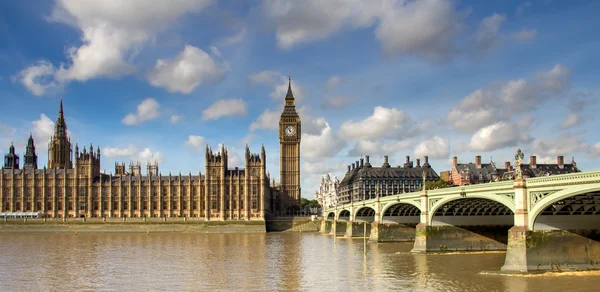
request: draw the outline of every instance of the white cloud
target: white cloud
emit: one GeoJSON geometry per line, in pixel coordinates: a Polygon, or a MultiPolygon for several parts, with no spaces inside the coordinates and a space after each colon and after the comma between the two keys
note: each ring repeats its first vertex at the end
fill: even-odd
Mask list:
{"type": "Polygon", "coordinates": [[[326,87],[327,91],[333,91],[341,82],[341,80],[339,76],[331,76],[326,83],[326,87]]]}
{"type": "Polygon", "coordinates": [[[348,155],[351,156],[376,155],[374,154],[380,153],[381,147],[380,143],[368,140],[360,140],[355,143],[355,144],[353,148],[349,150],[348,155]]]}
{"type": "Polygon", "coordinates": [[[534,29],[528,29],[524,28],[519,31],[512,34],[511,35],[512,38],[516,40],[523,41],[534,39],[537,33],[538,32],[534,29]]]}
{"type": "Polygon", "coordinates": [[[164,161],[164,158],[161,152],[157,151],[151,151],[150,148],[144,148],[143,150],[139,152],[135,158],[142,164],[140,165],[145,165],[151,162],[152,163],[156,162],[160,164],[164,161]]]}
{"type": "Polygon", "coordinates": [[[180,115],[171,115],[170,119],[170,123],[173,124],[177,124],[183,117],[180,115]]]}
{"type": "Polygon", "coordinates": [[[515,146],[521,143],[529,143],[531,139],[528,133],[527,129],[523,129],[516,125],[502,121],[483,128],[482,128],[473,135],[469,145],[472,151],[491,151],[511,146],[515,146]]]}
{"type": "Polygon", "coordinates": [[[561,128],[566,129],[572,128],[573,127],[577,125],[581,122],[580,117],[580,115],[576,113],[570,113],[567,117],[565,121],[561,124],[561,128]]]}
{"type": "Polygon", "coordinates": [[[334,97],[325,98],[321,104],[321,108],[324,109],[338,109],[346,107],[348,105],[354,101],[354,99],[352,98],[341,96],[332,96],[334,97]]]}
{"type": "Polygon", "coordinates": [[[37,96],[44,95],[47,91],[51,91],[59,89],[62,85],[53,78],[56,70],[52,64],[46,61],[38,61],[38,64],[29,66],[21,71],[15,76],[14,75],[13,80],[19,80],[22,85],[26,87],[28,91],[37,96]]]}
{"type": "Polygon", "coordinates": [[[65,23],[81,30],[83,44],[79,47],[69,47],[67,56],[70,62],[67,66],[62,65],[56,76],[57,80],[65,81],[76,80],[83,81],[98,77],[117,77],[134,72],[134,66],[129,62],[148,41],[152,39],[169,24],[173,22],[186,13],[198,12],[211,1],[186,1],[156,0],[149,6],[146,1],[137,0],[129,1],[108,0],[104,1],[86,1],[85,5],[78,0],[62,0],[57,2],[49,19],[53,21],[65,23]]]}
{"type": "Polygon", "coordinates": [[[147,98],[142,101],[137,107],[137,113],[130,113],[123,118],[122,123],[126,125],[138,125],[145,121],[151,120],[157,118],[160,114],[159,110],[160,106],[156,100],[152,98],[147,98]]]}
{"type": "Polygon", "coordinates": [[[541,156],[546,156],[555,157],[560,155],[567,156],[576,152],[583,152],[590,151],[593,147],[591,147],[584,141],[579,137],[568,134],[560,136],[554,139],[538,139],[534,140],[531,144],[532,152],[533,152],[541,156]]]}
{"type": "Polygon", "coordinates": [[[102,149],[102,154],[109,158],[122,157],[130,157],[137,153],[138,152],[138,148],[133,145],[129,145],[126,147],[106,147],[102,149]]]}
{"type": "Polygon", "coordinates": [[[543,71],[538,73],[530,79],[518,79],[509,81],[494,87],[481,88],[468,95],[448,113],[447,121],[458,130],[462,132],[469,133],[488,126],[501,120],[510,120],[511,117],[529,112],[540,105],[563,95],[570,87],[570,71],[562,65],[558,64],[548,71],[543,71]]]}
{"type": "Polygon", "coordinates": [[[323,1],[317,0],[296,1],[264,0],[263,5],[264,16],[273,22],[276,29],[276,36],[279,48],[288,49],[299,44],[312,42],[324,39],[339,32],[344,29],[357,29],[369,27],[376,25],[375,36],[382,45],[384,52],[389,55],[410,54],[432,59],[441,59],[452,53],[454,45],[454,37],[461,31],[463,14],[457,12],[453,1],[430,0],[414,1],[398,1],[384,0],[380,1],[340,0],[323,1]]]}
{"type": "Polygon", "coordinates": [[[241,43],[242,42],[246,39],[247,33],[247,28],[243,27],[235,34],[220,40],[216,42],[216,45],[221,47],[225,46],[229,46],[241,43]]]}
{"type": "Polygon", "coordinates": [[[590,147],[588,154],[592,157],[600,157],[600,142],[599,142],[590,147]]]}
{"type": "Polygon", "coordinates": [[[191,93],[196,87],[203,83],[214,83],[221,80],[227,70],[226,64],[218,64],[212,57],[202,50],[191,45],[187,45],[174,59],[168,60],[161,59],[157,60],[154,70],[149,74],[148,79],[153,86],[166,88],[170,92],[177,92],[187,94],[191,93]]]}
{"type": "MultiPolygon", "coordinates": [[[[280,76],[280,82],[276,85],[274,89],[269,95],[274,101],[278,101],[284,104],[284,99],[287,93],[289,85],[289,81],[288,77],[284,76],[280,76]]],[[[303,99],[304,95],[304,90],[302,86],[298,84],[299,83],[292,79],[291,82],[292,91],[296,102],[303,99]]]]}
{"type": "Polygon", "coordinates": [[[276,111],[272,111],[268,109],[267,109],[249,126],[249,130],[252,131],[259,129],[269,129],[274,130],[278,129],[279,125],[280,113],[276,111]]]}
{"type": "Polygon", "coordinates": [[[245,102],[241,99],[219,99],[209,107],[203,110],[202,115],[202,120],[216,120],[222,117],[233,116],[243,116],[247,115],[247,106],[245,102]]]}
{"type": "Polygon", "coordinates": [[[303,158],[310,160],[318,160],[329,157],[332,157],[345,147],[346,143],[347,142],[335,135],[332,129],[323,117],[308,120],[315,120],[318,122],[314,122],[313,129],[306,131],[306,127],[303,128],[301,150],[303,158]]]}
{"type": "Polygon", "coordinates": [[[475,41],[478,51],[483,51],[487,50],[493,46],[496,42],[498,38],[498,34],[500,30],[500,27],[506,19],[505,15],[494,13],[494,14],[483,19],[480,24],[477,32],[475,36],[475,41]]]}
{"type": "Polygon", "coordinates": [[[437,136],[435,136],[430,139],[424,141],[417,145],[414,151],[415,156],[420,157],[428,156],[433,159],[441,159],[449,157],[449,144],[448,140],[437,136]]]}
{"type": "Polygon", "coordinates": [[[187,141],[183,144],[189,147],[194,151],[196,152],[200,152],[204,151],[206,146],[208,143],[207,138],[206,140],[203,136],[193,135],[189,135],[187,141]]]}
{"type": "Polygon", "coordinates": [[[39,120],[32,121],[32,133],[35,140],[38,141],[38,145],[44,145],[49,142],[51,137],[54,133],[54,122],[48,118],[45,114],[42,113],[39,120]]]}
{"type": "Polygon", "coordinates": [[[387,108],[380,106],[375,107],[372,115],[362,121],[356,122],[351,120],[345,122],[341,125],[340,132],[342,136],[347,139],[356,141],[363,140],[375,140],[385,138],[389,138],[396,139],[409,137],[414,135],[411,125],[412,125],[409,115],[402,111],[394,108],[387,108]]]}
{"type": "Polygon", "coordinates": [[[269,70],[265,70],[260,72],[256,73],[253,74],[248,77],[248,81],[251,85],[266,84],[271,85],[275,85],[282,75],[280,72],[276,71],[269,70]]]}

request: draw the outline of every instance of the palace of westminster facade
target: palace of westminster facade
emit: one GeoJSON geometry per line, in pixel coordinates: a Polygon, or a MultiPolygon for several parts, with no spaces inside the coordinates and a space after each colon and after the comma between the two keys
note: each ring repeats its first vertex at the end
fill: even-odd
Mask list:
{"type": "Polygon", "coordinates": [[[270,176],[266,170],[266,153],[263,145],[260,154],[253,154],[246,145],[244,160],[245,168],[228,169],[228,151],[223,145],[217,153],[207,146],[205,156],[205,174],[167,176],[159,173],[157,163],[148,163],[146,175],[142,175],[140,163],[130,165],[128,173],[124,163],[115,165],[115,174],[100,173],[101,152],[99,148],[94,149],[92,145],[80,151],[77,144],[73,153],[64,117],[62,99],[53,135],[48,146],[48,168],[38,169],[37,158],[33,137],[29,137],[22,169],[19,169],[19,157],[11,145],[0,174],[0,184],[1,212],[39,212],[48,218],[85,217],[198,217],[208,220],[263,220],[267,214],[283,211],[288,207],[299,203],[301,194],[300,183],[300,148],[301,122],[296,109],[290,82],[279,124],[280,156],[280,184],[270,183],[270,176]]]}

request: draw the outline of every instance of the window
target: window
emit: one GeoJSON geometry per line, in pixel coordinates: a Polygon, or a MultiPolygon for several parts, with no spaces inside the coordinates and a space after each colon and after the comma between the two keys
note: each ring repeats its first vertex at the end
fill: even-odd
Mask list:
{"type": "Polygon", "coordinates": [[[52,210],[52,204],[49,200],[46,204],[46,208],[49,212],[50,211],[52,210]]]}

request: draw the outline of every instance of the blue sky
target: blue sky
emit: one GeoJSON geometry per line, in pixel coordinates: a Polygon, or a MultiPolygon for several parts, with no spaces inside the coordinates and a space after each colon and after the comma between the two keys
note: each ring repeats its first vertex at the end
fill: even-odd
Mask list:
{"type": "Polygon", "coordinates": [[[600,1],[400,1],[208,1],[98,1],[68,0],[35,2],[2,1],[0,7],[0,145],[5,152],[12,141],[21,154],[30,132],[36,140],[40,166],[47,163],[47,142],[52,132],[61,96],[64,101],[66,120],[73,142],[102,147],[102,168],[111,173],[116,161],[140,160],[144,167],[149,159],[159,160],[161,173],[197,173],[204,170],[204,146],[224,143],[230,151],[230,165],[242,167],[245,143],[256,153],[263,142],[267,150],[268,170],[277,181],[279,176],[277,124],[290,73],[303,124],[302,151],[302,196],[311,198],[321,175],[328,171],[342,177],[347,164],[369,154],[376,165],[388,154],[392,165],[401,165],[408,154],[413,159],[428,155],[436,172],[449,169],[452,155],[466,163],[478,154],[502,164],[521,147],[527,156],[535,154],[540,162],[553,162],[559,154],[569,161],[573,155],[582,170],[598,169],[600,158],[600,132],[596,130],[598,104],[598,77],[600,41],[595,30],[600,24],[595,14],[600,10],[600,1]]]}

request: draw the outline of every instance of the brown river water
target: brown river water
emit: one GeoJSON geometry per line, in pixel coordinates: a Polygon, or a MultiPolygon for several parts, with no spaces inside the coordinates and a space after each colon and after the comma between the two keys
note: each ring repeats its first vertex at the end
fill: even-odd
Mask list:
{"type": "Polygon", "coordinates": [[[589,272],[528,276],[508,276],[479,274],[485,270],[499,270],[504,261],[504,253],[435,255],[410,254],[412,243],[391,243],[367,244],[367,255],[363,255],[363,240],[339,238],[313,233],[225,234],[178,233],[80,233],[76,235],[72,233],[0,233],[0,291],[249,291],[600,291],[600,272],[589,272]]]}

